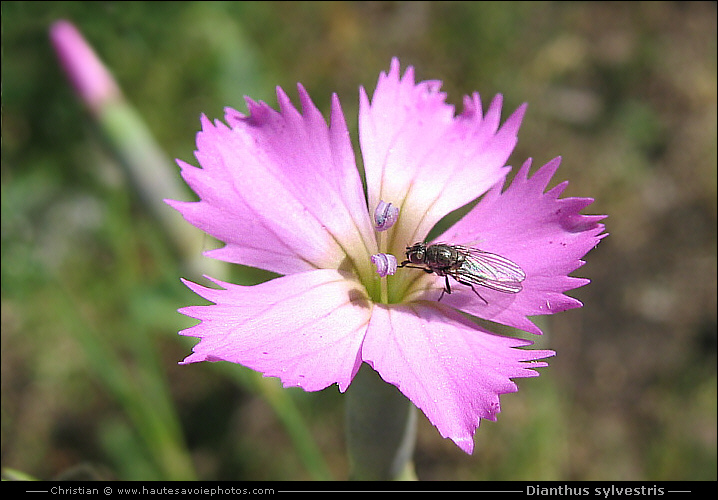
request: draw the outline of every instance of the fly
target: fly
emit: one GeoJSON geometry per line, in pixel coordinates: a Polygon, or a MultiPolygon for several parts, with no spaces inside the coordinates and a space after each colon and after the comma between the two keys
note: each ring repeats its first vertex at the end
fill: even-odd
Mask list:
{"type": "Polygon", "coordinates": [[[521,283],[526,277],[524,271],[515,263],[507,258],[472,247],[439,243],[430,245],[420,242],[406,248],[406,260],[396,267],[416,268],[445,277],[445,285],[439,300],[443,297],[444,293],[451,293],[449,277],[464,285],[471,287],[472,291],[488,306],[488,302],[475,290],[474,284],[493,290],[505,293],[519,293],[523,288],[521,283]]]}

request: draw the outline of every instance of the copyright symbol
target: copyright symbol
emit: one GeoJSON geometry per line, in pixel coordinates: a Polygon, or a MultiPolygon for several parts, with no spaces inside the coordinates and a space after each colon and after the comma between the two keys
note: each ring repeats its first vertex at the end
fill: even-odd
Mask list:
{"type": "Polygon", "coordinates": [[[112,490],[111,487],[107,486],[106,486],[103,491],[104,491],[105,495],[110,495],[112,494],[112,490]]]}

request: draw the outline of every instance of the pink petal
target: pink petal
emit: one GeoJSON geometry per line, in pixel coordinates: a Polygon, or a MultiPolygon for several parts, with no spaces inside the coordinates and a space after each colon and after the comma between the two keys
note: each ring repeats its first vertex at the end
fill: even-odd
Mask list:
{"type": "Polygon", "coordinates": [[[370,103],[365,91],[361,89],[359,118],[360,140],[367,181],[369,206],[374,207],[381,199],[397,205],[401,212],[401,224],[397,225],[395,239],[401,247],[391,249],[399,252],[404,245],[423,240],[434,224],[448,213],[479,197],[504,177],[508,171],[504,166],[517,141],[517,132],[526,107],[520,107],[499,130],[502,97],[498,95],[492,102],[487,113],[483,116],[479,94],[464,97],[464,111],[455,117],[454,107],[445,102],[446,94],[440,91],[441,82],[435,81],[414,82],[414,70],[410,66],[401,78],[398,60],[393,58],[389,74],[382,73],[370,103]]]}
{"type": "MultiPolygon", "coordinates": [[[[583,215],[579,212],[594,201],[589,198],[558,198],[568,183],[561,184],[544,193],[560,162],[558,158],[545,165],[529,178],[530,160],[524,164],[507,190],[501,193],[502,185],[495,186],[465,217],[439,237],[437,241],[458,244],[470,244],[483,250],[501,255],[518,264],[526,274],[522,292],[515,294],[504,293],[476,287],[478,292],[487,300],[488,306],[477,298],[470,288],[458,284],[452,287],[452,295],[445,295],[442,301],[461,310],[482,318],[512,326],[534,333],[542,333],[526,316],[552,314],[583,305],[577,300],[563,294],[567,291],[585,285],[590,280],[567,276],[585,262],[580,259],[606,236],[603,224],[599,223],[605,216],[583,215]]],[[[437,280],[436,288],[443,286],[443,281],[437,280]]]]}
{"type": "Polygon", "coordinates": [[[180,312],[193,318],[200,319],[201,323],[182,331],[182,335],[201,338],[183,364],[204,361],[227,361],[244,365],[265,375],[280,378],[284,386],[298,386],[308,391],[320,390],[334,383],[338,384],[341,391],[346,390],[361,363],[359,352],[371,314],[372,308],[362,286],[345,273],[334,270],[316,270],[282,277],[254,286],[240,286],[211,279],[225,289],[207,288],[188,281],[184,281],[189,288],[216,305],[183,307],[180,312]]]}
{"type": "Polygon", "coordinates": [[[339,268],[347,259],[368,276],[373,272],[369,256],[377,251],[372,227],[345,122],[338,99],[333,96],[330,128],[302,87],[298,86],[303,115],[298,112],[281,89],[277,90],[280,112],[275,111],[265,104],[247,99],[249,116],[228,108],[225,118],[229,127],[216,120],[214,124],[202,117],[202,130],[198,135],[196,157],[203,168],[197,168],[180,161],[183,178],[200,197],[200,202],[169,201],[190,223],[226,243],[225,247],[207,252],[209,257],[266,269],[284,274],[319,268],[339,268]]]}
{"type": "Polygon", "coordinates": [[[494,335],[465,319],[456,311],[440,304],[423,303],[375,307],[362,349],[362,358],[372,366],[386,382],[393,384],[417,406],[421,409],[444,437],[452,439],[461,449],[470,454],[473,450],[473,437],[481,418],[495,420],[500,409],[499,394],[517,391],[517,386],[510,378],[539,376],[532,368],[547,366],[546,362],[533,361],[555,355],[552,351],[515,349],[532,344],[524,340],[494,335]]]}

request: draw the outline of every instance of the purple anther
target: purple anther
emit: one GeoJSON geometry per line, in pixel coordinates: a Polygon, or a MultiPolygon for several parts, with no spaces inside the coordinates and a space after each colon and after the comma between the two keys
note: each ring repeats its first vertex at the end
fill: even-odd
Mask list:
{"type": "Polygon", "coordinates": [[[374,213],[375,229],[378,231],[384,231],[392,227],[398,218],[399,210],[398,208],[392,205],[392,203],[387,203],[382,200],[377,206],[374,213]]]}
{"type": "Polygon", "coordinates": [[[382,277],[389,275],[394,275],[397,269],[397,258],[390,254],[379,253],[371,256],[372,262],[376,265],[377,269],[377,273],[382,277]]]}

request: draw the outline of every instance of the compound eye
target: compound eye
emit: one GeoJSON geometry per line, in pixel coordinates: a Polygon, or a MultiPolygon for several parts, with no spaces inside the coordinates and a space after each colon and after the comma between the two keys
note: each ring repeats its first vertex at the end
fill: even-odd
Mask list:
{"type": "Polygon", "coordinates": [[[409,257],[410,262],[414,264],[422,264],[424,260],[424,251],[422,250],[419,250],[412,252],[410,256],[409,257]]]}

